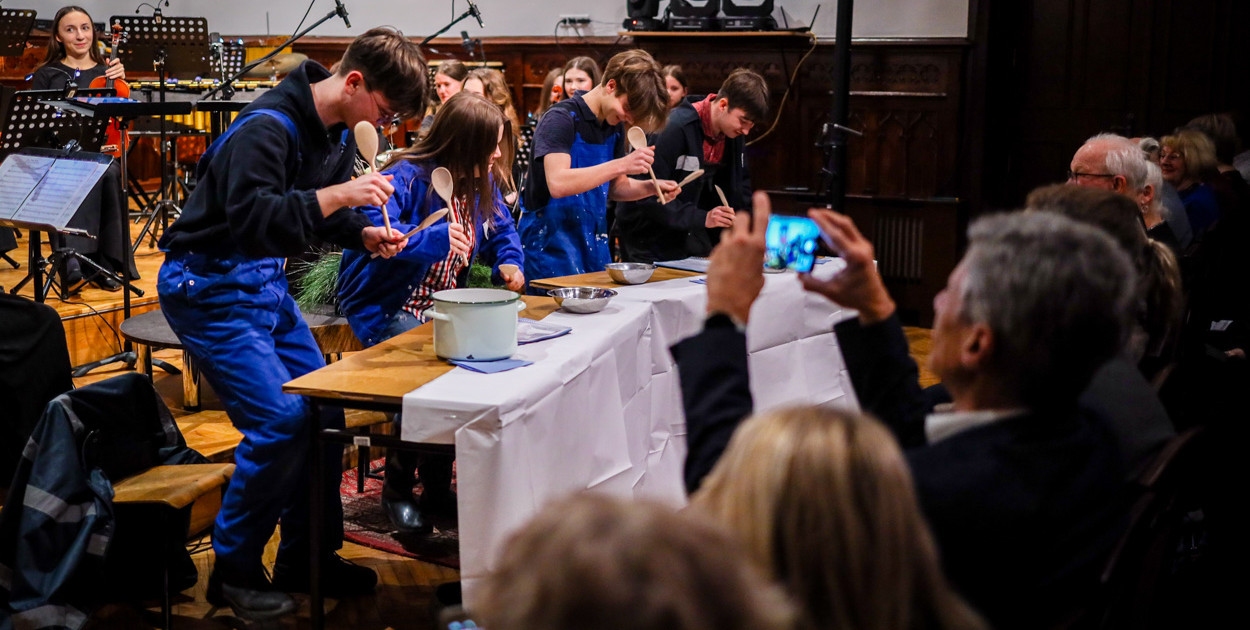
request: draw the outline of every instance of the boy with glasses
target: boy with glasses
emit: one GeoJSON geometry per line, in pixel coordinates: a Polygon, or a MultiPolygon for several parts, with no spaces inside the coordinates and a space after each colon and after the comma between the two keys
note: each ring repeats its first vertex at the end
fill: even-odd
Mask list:
{"type": "Polygon", "coordinates": [[[309,540],[307,470],[309,456],[325,456],[327,476],[323,483],[328,553],[322,560],[324,593],[333,598],[372,592],[377,576],[369,569],[346,562],[333,553],[342,542],[342,512],[338,489],[342,446],[334,446],[310,455],[308,422],[343,429],[342,411],[314,418],[304,398],[282,393],[283,383],[323,366],[324,358],[287,289],[283,258],[303,252],[314,235],[336,244],[392,256],[407,243],[399,232],[372,225],[354,206],[383,205],[393,192],[388,176],[372,173],[350,180],[357,148],[352,131],[357,122],[421,113],[426,104],[426,64],[417,46],[394,29],[372,28],[349,45],[334,73],[308,60],[280,84],[245,108],[230,129],[207,151],[198,168],[199,183],[180,216],[159,242],[166,255],[158,280],[161,308],[188,352],[218,394],[232,422],[245,436],[236,450],[236,468],[214,526],[215,563],[207,595],[213,605],[229,604],[240,617],[259,621],[292,612],[296,604],[287,592],[308,592],[309,540]],[[280,519],[282,536],[271,584],[261,563],[262,552],[280,519]]]}

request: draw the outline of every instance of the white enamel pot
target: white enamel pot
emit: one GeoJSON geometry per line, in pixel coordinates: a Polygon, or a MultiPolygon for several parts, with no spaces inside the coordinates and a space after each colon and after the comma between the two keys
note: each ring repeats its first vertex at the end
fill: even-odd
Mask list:
{"type": "Polygon", "coordinates": [[[511,357],[517,350],[517,331],[518,313],[527,307],[519,294],[502,289],[465,288],[439,291],[431,295],[435,305],[423,312],[425,316],[434,320],[434,346],[436,355],[442,358],[461,360],[497,360],[511,357]]]}

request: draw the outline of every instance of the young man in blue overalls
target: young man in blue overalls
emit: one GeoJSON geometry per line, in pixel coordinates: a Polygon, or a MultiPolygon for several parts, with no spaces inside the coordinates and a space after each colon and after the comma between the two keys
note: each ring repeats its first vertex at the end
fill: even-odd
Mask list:
{"type": "MultiPolygon", "coordinates": [[[[636,124],[648,132],[662,128],[668,114],[667,93],[660,67],[647,52],[635,49],[617,54],[609,61],[600,84],[587,92],[580,92],[552,106],[543,116],[535,131],[533,158],[526,181],[525,208],[519,227],[525,258],[525,276],[531,280],[600,271],[611,259],[608,241],[607,200],[633,201],[657,194],[650,179],[633,179],[628,176],[646,173],[655,156],[653,146],[625,153],[625,125],[636,124]]],[[[666,180],[659,183],[666,199],[671,199],[680,191],[675,182],[666,180]]]]}
{"type": "MultiPolygon", "coordinates": [[[[383,205],[393,192],[388,177],[373,173],[350,180],[357,147],[351,131],[360,120],[388,123],[394,117],[421,113],[426,102],[426,64],[415,44],[393,29],[377,28],[364,33],[349,46],[334,74],[315,62],[305,62],[278,86],[249,105],[200,162],[198,184],[181,215],[159,242],[166,255],[157,283],[161,306],[174,331],[221,399],[233,424],[245,435],[236,452],[236,468],[215,523],[213,538],[216,560],[207,595],[214,605],[229,604],[241,618],[268,619],[293,611],[296,604],[287,592],[307,591],[309,558],[308,481],[309,421],[342,428],[342,412],[314,419],[304,398],[281,393],[283,383],[323,366],[324,358],[287,289],[283,258],[304,251],[314,234],[334,243],[394,256],[405,244],[400,232],[374,226],[351,206],[383,205]],[[283,534],[271,584],[261,562],[263,549],[280,519],[283,534]]],[[[324,482],[328,555],[324,560],[323,587],[331,598],[371,592],[377,580],[372,570],[346,562],[333,553],[342,541],[342,512],[338,489],[342,446],[325,448],[328,475],[324,482]]]]}

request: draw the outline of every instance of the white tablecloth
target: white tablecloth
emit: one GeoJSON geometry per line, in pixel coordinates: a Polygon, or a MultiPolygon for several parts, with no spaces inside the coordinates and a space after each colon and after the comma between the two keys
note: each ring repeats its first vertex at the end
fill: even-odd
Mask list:
{"type": "MultiPolygon", "coordinates": [[[[701,329],[706,306],[706,285],[682,279],[616,289],[619,294],[601,313],[580,315],[556,311],[543,321],[573,327],[569,335],[521,347],[517,356],[535,365],[490,375],[457,369],[404,396],[402,438],[409,441],[456,444],[461,574],[466,604],[472,605],[476,584],[491,566],[508,534],[531,518],[546,501],[589,488],[624,496],[643,496],[677,505],[686,503],[681,470],[686,452],[684,419],[676,368],[667,348],[701,329]]],[[[752,389],[757,409],[797,403],[828,403],[857,407],[831,326],[849,314],[821,297],[804,292],[793,273],[767,275],[765,287],[754,306],[748,330],[752,389]]]]}

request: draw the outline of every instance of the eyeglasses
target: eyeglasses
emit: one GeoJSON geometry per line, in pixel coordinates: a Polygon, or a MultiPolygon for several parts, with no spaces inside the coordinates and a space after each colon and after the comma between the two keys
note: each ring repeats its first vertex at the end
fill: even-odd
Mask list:
{"type": "Polygon", "coordinates": [[[1115,174],[1105,174],[1089,173],[1075,172],[1071,170],[1066,170],[1067,181],[1076,181],[1083,177],[1092,178],[1114,178],[1115,174]]]}
{"type": "Polygon", "coordinates": [[[1160,155],[1159,159],[1161,162],[1166,161],[1183,160],[1184,156],[1179,153],[1171,152],[1173,153],[1164,153],[1160,155]]]}
{"type": "Polygon", "coordinates": [[[378,124],[390,124],[398,115],[380,102],[375,95],[375,91],[369,90],[366,85],[365,91],[369,96],[378,114],[375,120],[378,124]]]}

